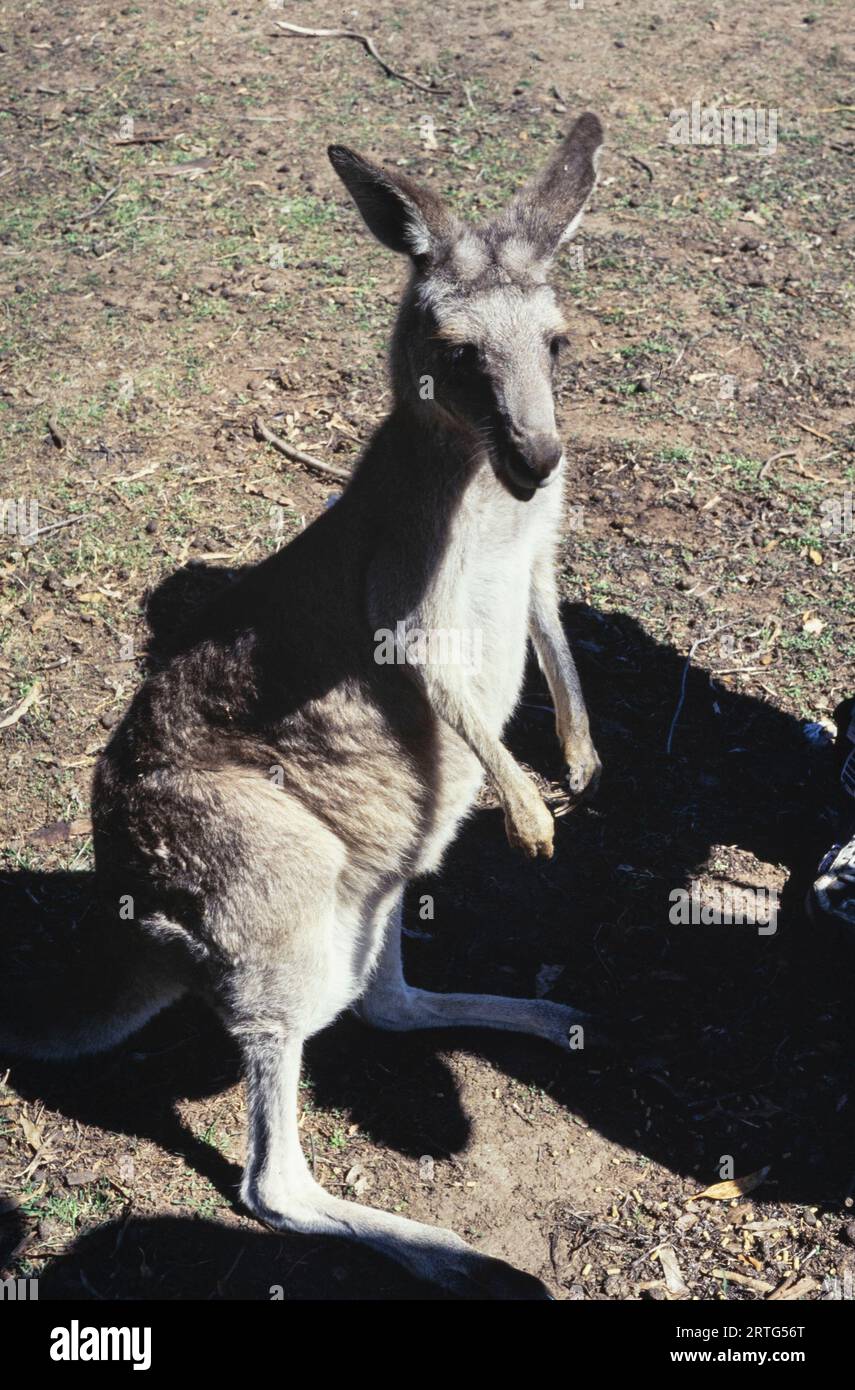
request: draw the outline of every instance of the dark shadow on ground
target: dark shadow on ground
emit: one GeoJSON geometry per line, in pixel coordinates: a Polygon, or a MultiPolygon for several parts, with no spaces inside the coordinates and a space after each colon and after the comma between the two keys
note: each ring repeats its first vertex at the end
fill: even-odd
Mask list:
{"type": "MultiPolygon", "coordinates": [[[[528,1039],[479,1033],[384,1035],[368,1032],[348,1016],[309,1045],[306,1061],[319,1105],[346,1109],[363,1132],[403,1154],[452,1154],[465,1146],[470,1129],[441,1053],[452,1045],[477,1053],[527,1085],[536,1086],[610,1138],[678,1172],[715,1180],[719,1155],[733,1154],[737,1173],[774,1163],[768,1191],[781,1200],[838,1207],[851,1187],[855,1148],[851,1087],[853,962],[850,943],[806,923],[801,903],[817,857],[828,842],[832,757],[808,745],[799,722],[763,701],[714,686],[701,671],[691,670],[670,756],[664,751],[683,676],[684,655],[652,639],[630,616],[576,605],[564,615],[576,651],[606,773],[596,802],[560,820],[554,860],[534,866],[515,857],[506,844],[498,812],[475,815],[436,877],[415,887],[409,905],[408,972],[414,984],[530,995],[541,964],[563,967],[551,995],[611,1019],[613,1045],[566,1056],[528,1039]],[[734,846],[789,874],[774,936],[748,926],[673,925],[669,895],[701,874],[715,846],[734,846]],[[435,897],[434,921],[419,921],[415,907],[421,892],[435,897]]],[[[268,1284],[287,1284],[287,1297],[409,1297],[415,1288],[383,1261],[324,1242],[287,1239],[206,1222],[136,1218],[87,1234],[46,1272],[43,1296],[87,1296],[79,1271],[104,1296],[265,1297],[268,1284]]],[[[186,1131],[173,1111],[177,1098],[213,1094],[234,1082],[239,1063],[232,1045],[206,1011],[193,1003],[175,1006],[117,1052],[71,1065],[15,1063],[12,1080],[18,1092],[75,1120],[153,1139],[204,1173],[230,1202],[235,1200],[239,1169],[186,1131]]],[[[86,875],[21,874],[0,878],[4,915],[0,935],[44,929],[46,904],[89,892],[86,875]]],[[[177,617],[228,576],[194,566],[161,585],[149,606],[157,662],[177,639],[177,617]]],[[[525,700],[509,734],[516,754],[549,775],[561,772],[539,673],[530,669],[525,700]]]]}
{"type": "MultiPolygon", "coordinates": [[[[81,1235],[70,1252],[52,1261],[38,1277],[38,1300],[114,1300],[381,1301],[450,1301],[450,1295],[410,1278],[390,1262],[346,1241],[277,1234],[259,1226],[250,1230],[233,1222],[166,1216],[129,1216],[103,1223],[81,1235]]],[[[0,1223],[0,1266],[26,1234],[26,1223],[19,1216],[0,1223]]]]}

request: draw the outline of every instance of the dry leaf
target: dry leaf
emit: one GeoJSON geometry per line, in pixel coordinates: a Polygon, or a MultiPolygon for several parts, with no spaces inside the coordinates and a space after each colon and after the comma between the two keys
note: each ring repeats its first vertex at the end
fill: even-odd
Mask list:
{"type": "Polygon", "coordinates": [[[808,550],[808,557],[814,565],[819,566],[823,564],[823,557],[822,552],[813,547],[808,550]]]}
{"type": "Polygon", "coordinates": [[[243,489],[247,494],[259,496],[284,508],[292,506],[292,499],[284,496],[278,490],[246,483],[243,489]]]}
{"type": "Polygon", "coordinates": [[[744,1177],[725,1181],[715,1184],[692,1196],[688,1201],[695,1201],[703,1198],[713,1200],[730,1200],[746,1194],[763,1184],[771,1168],[767,1166],[744,1177]]]}
{"type": "Polygon", "coordinates": [[[41,1127],[34,1124],[26,1115],[23,1114],[18,1118],[26,1140],[34,1152],[38,1152],[41,1147],[42,1141],[42,1131],[41,1127]]]}
{"type": "Polygon", "coordinates": [[[681,1298],[690,1296],[690,1291],[686,1285],[673,1248],[669,1246],[665,1246],[659,1249],[657,1253],[665,1278],[666,1286],[670,1294],[681,1298]]]}
{"type": "Polygon", "coordinates": [[[7,712],[0,720],[0,729],[10,727],[18,722],[27,712],[37,699],[40,691],[40,682],[36,680],[20,701],[7,712]]]}
{"type": "Polygon", "coordinates": [[[374,1177],[359,1164],[354,1164],[346,1175],[345,1181],[353,1190],[357,1196],[363,1196],[374,1184],[374,1177]]]}

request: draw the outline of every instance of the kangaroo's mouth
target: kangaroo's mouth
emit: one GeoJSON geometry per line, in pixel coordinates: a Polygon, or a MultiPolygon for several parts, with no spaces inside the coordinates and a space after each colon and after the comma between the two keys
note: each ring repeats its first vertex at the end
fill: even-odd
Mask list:
{"type": "Polygon", "coordinates": [[[529,495],[550,485],[555,476],[554,472],[545,476],[539,475],[523,461],[518,459],[507,459],[504,465],[505,471],[511,483],[520,491],[529,495]]]}
{"type": "Polygon", "coordinates": [[[542,491],[552,483],[560,470],[556,469],[545,476],[530,468],[520,456],[495,443],[490,450],[492,464],[497,477],[517,501],[530,501],[538,492],[542,491]]]}
{"type": "Polygon", "coordinates": [[[502,431],[498,431],[494,426],[489,432],[481,435],[487,445],[487,452],[491,466],[495,475],[509,493],[518,501],[530,501],[537,493],[547,488],[561,472],[562,458],[558,466],[545,473],[531,467],[518,449],[513,446],[502,431]]]}

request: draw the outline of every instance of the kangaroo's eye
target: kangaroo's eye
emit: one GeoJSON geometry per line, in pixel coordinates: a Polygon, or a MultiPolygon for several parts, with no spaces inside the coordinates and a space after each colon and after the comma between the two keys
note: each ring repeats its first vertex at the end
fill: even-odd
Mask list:
{"type": "Polygon", "coordinates": [[[476,371],[479,365],[479,356],[477,347],[473,344],[454,344],[449,351],[449,361],[456,369],[466,371],[476,371]]]}
{"type": "Polygon", "coordinates": [[[564,334],[553,336],[550,343],[550,353],[553,359],[557,360],[561,353],[568,345],[569,340],[564,334]]]}

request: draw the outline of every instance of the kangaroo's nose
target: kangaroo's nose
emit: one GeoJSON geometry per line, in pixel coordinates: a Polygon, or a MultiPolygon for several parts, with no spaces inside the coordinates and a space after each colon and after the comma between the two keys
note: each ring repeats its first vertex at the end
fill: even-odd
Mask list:
{"type": "Polygon", "coordinates": [[[535,486],[543,486],[557,467],[563,455],[563,448],[559,438],[550,434],[545,433],[529,436],[517,444],[518,461],[535,486]]]}
{"type": "Polygon", "coordinates": [[[563,452],[562,444],[559,439],[550,435],[540,435],[535,437],[530,446],[526,451],[527,462],[532,471],[545,479],[553,472],[560,462],[563,452]]]}

